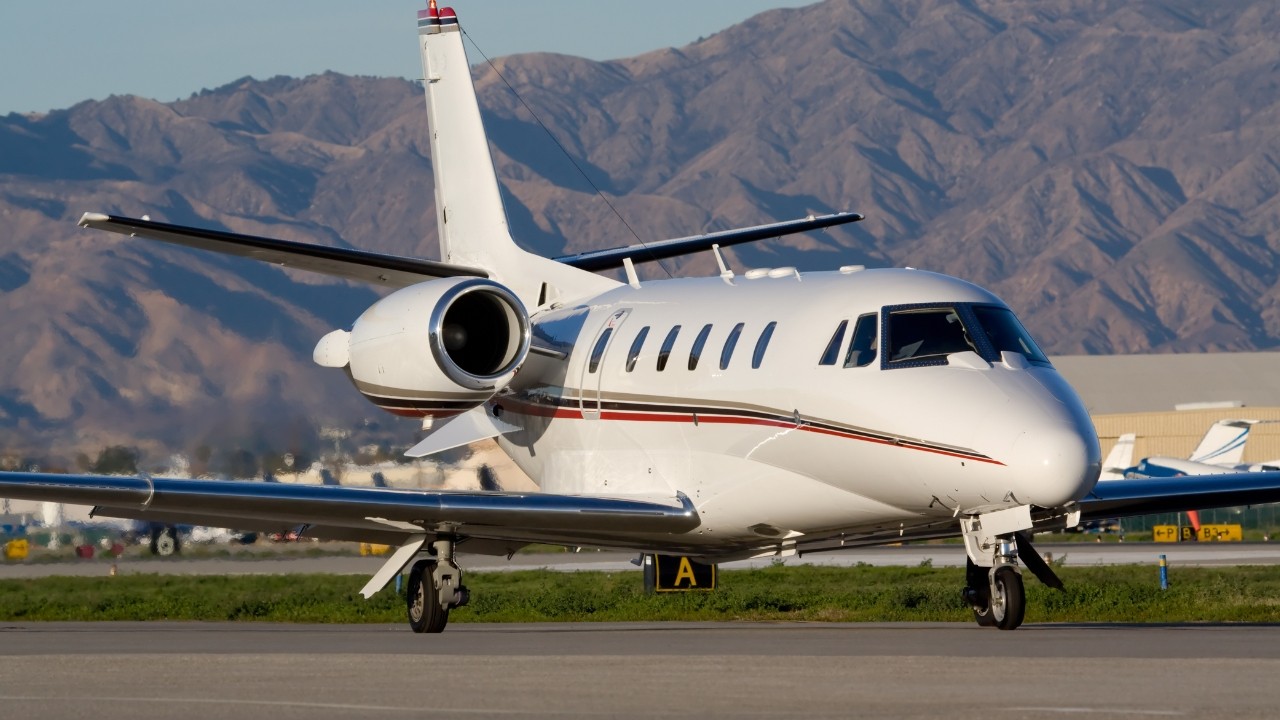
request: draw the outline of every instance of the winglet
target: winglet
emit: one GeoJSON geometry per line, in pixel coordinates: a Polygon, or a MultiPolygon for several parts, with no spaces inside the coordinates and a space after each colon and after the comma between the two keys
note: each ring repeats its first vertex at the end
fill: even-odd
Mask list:
{"type": "Polygon", "coordinates": [[[84,212],[77,224],[80,227],[89,227],[94,223],[100,223],[108,221],[110,219],[108,215],[100,213],[84,212]]]}

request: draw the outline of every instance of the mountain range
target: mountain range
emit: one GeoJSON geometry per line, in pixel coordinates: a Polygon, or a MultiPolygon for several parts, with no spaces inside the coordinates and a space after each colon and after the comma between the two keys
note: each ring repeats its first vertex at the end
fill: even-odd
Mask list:
{"type": "MultiPolygon", "coordinates": [[[[1000,294],[1051,354],[1259,350],[1280,347],[1280,8],[1263,0],[1211,4],[1195,0],[828,0],[807,7],[770,11],[688,46],[604,63],[547,53],[507,56],[472,68],[514,232],[522,245],[551,256],[840,210],[864,212],[863,223],[736,248],[728,253],[735,268],[790,265],[809,271],[854,264],[919,267],[967,278],[1000,294]]],[[[40,115],[0,116],[0,304],[8,341],[0,346],[0,418],[7,450],[72,453],[120,442],[163,454],[208,442],[293,444],[322,425],[371,424],[410,443],[415,425],[378,416],[340,375],[311,365],[310,348],[328,330],[348,325],[378,294],[364,287],[230,258],[75,228],[82,211],[105,212],[310,242],[429,257],[437,255],[427,119],[418,82],[330,73],[306,78],[243,79],[169,103],[120,95],[40,115]]],[[[706,254],[642,266],[644,278],[713,273],[714,258],[706,254]]]]}

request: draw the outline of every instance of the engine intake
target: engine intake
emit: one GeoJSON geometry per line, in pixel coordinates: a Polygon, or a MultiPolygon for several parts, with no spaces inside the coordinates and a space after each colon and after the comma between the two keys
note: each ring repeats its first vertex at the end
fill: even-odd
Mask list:
{"type": "Polygon", "coordinates": [[[378,301],[357,319],[350,332],[338,330],[324,337],[313,352],[316,363],[329,367],[347,367],[357,389],[378,406],[398,415],[446,417],[480,405],[508,384],[529,353],[530,335],[529,317],[519,298],[502,284],[483,278],[448,278],[403,288],[378,301]]]}
{"type": "Polygon", "coordinates": [[[459,282],[442,295],[431,312],[429,327],[430,346],[436,361],[448,377],[460,386],[475,389],[498,389],[497,385],[515,371],[527,356],[530,340],[530,330],[527,313],[518,298],[504,286],[488,280],[476,279],[459,282]]]}

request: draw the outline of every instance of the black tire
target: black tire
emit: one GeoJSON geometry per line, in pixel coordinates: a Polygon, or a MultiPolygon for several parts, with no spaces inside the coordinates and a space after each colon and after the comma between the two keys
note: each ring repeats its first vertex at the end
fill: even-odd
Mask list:
{"type": "Polygon", "coordinates": [[[1014,630],[1022,624],[1025,614],[1025,591],[1021,575],[1014,568],[1006,566],[996,569],[994,577],[995,590],[999,597],[990,604],[990,613],[995,622],[995,626],[1001,630],[1014,630]]]}
{"type": "Polygon", "coordinates": [[[169,557],[180,553],[180,545],[177,528],[172,527],[161,527],[153,529],[151,533],[150,550],[153,555],[164,557],[169,557]]]}
{"type": "Polygon", "coordinates": [[[441,633],[445,627],[448,619],[448,610],[440,606],[438,592],[432,579],[432,574],[435,564],[432,560],[423,560],[416,562],[412,567],[407,588],[407,614],[410,627],[416,633],[441,633]]]}
{"type": "Polygon", "coordinates": [[[980,627],[995,627],[997,623],[991,610],[989,600],[987,600],[987,606],[980,610],[976,607],[973,608],[974,619],[980,627]]]}

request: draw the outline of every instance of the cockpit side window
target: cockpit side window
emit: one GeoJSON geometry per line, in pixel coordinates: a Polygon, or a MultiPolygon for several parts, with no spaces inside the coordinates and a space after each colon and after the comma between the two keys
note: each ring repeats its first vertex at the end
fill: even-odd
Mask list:
{"type": "Polygon", "coordinates": [[[853,333],[853,337],[843,363],[843,368],[858,367],[864,367],[872,363],[876,356],[878,335],[877,320],[877,314],[863,314],[857,319],[853,333]]]}
{"type": "Polygon", "coordinates": [[[843,344],[848,324],[848,320],[842,320],[836,329],[821,357],[819,364],[833,366],[836,362],[841,348],[843,344]]]}
{"type": "Polygon", "coordinates": [[[972,311],[994,350],[996,357],[992,360],[998,360],[999,353],[1006,351],[1020,353],[1031,363],[1049,365],[1050,362],[1012,312],[1007,308],[996,306],[973,306],[972,311]]]}
{"type": "Polygon", "coordinates": [[[885,367],[903,367],[946,363],[946,357],[953,353],[971,351],[980,354],[978,347],[974,342],[958,308],[949,305],[891,310],[885,316],[885,340],[886,350],[883,362],[885,367]]]}

